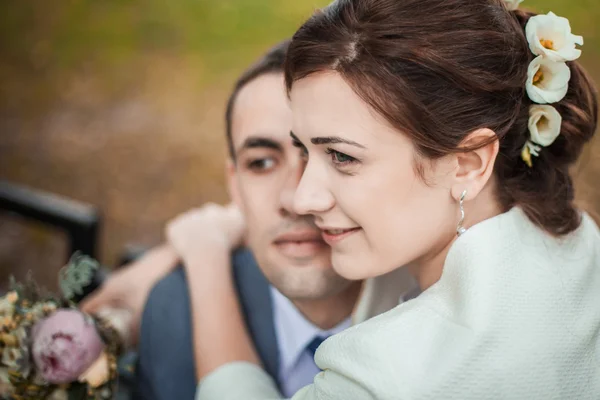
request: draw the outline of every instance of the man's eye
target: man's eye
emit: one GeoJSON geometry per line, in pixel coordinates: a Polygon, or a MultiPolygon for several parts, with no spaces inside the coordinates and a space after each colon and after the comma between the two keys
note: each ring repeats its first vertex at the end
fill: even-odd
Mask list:
{"type": "Polygon", "coordinates": [[[271,158],[263,158],[259,159],[251,160],[247,163],[247,168],[251,170],[260,171],[262,171],[270,169],[274,167],[275,166],[275,162],[276,161],[271,158]]]}
{"type": "Polygon", "coordinates": [[[308,151],[306,147],[300,142],[294,139],[292,139],[292,145],[295,147],[300,149],[300,155],[303,160],[308,160],[308,151]]]}
{"type": "Polygon", "coordinates": [[[304,147],[303,146],[300,150],[300,156],[303,161],[307,161],[308,159],[308,150],[304,147]]]}

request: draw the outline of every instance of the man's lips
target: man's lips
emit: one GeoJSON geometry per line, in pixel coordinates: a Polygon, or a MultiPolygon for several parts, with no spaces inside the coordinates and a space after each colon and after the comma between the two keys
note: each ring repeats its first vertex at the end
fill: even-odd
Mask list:
{"type": "Polygon", "coordinates": [[[324,250],[328,248],[321,235],[320,231],[316,230],[307,230],[301,231],[289,232],[278,236],[274,243],[277,248],[284,256],[297,259],[314,257],[324,250]]]}
{"type": "Polygon", "coordinates": [[[277,244],[289,242],[306,242],[317,241],[322,242],[321,232],[317,230],[308,230],[304,231],[289,232],[278,236],[274,242],[277,244]]]}

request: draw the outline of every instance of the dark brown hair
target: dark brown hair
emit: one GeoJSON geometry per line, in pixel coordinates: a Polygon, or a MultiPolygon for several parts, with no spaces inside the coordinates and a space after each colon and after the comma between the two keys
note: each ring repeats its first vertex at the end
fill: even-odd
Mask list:
{"type": "Polygon", "coordinates": [[[561,134],[552,145],[543,149],[531,169],[520,159],[520,153],[528,137],[528,110],[531,103],[525,91],[528,65],[535,58],[528,47],[524,31],[525,24],[532,14],[521,11],[508,11],[501,0],[338,0],[310,18],[295,34],[289,48],[285,71],[288,92],[295,81],[317,72],[331,70],[337,71],[361,98],[396,128],[411,138],[420,156],[432,159],[467,150],[461,144],[468,134],[480,128],[489,128],[495,132],[500,144],[500,150],[495,166],[498,199],[505,210],[519,205],[532,221],[554,235],[561,235],[571,232],[579,226],[581,217],[573,205],[574,191],[568,168],[577,160],[584,144],[591,139],[596,128],[598,113],[596,93],[587,74],[577,62],[567,63],[573,72],[567,96],[560,102],[554,105],[563,117],[561,134]]]}
{"type": "Polygon", "coordinates": [[[233,112],[237,96],[243,87],[255,79],[263,75],[273,73],[283,73],[284,63],[286,54],[291,40],[285,40],[272,47],[263,56],[247,69],[242,74],[236,82],[228,100],[225,115],[226,130],[228,149],[232,160],[235,161],[235,152],[232,139],[232,124],[233,112]]]}

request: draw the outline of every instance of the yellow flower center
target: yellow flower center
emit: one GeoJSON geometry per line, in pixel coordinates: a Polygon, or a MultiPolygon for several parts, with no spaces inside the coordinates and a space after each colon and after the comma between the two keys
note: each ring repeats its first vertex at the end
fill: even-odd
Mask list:
{"type": "Polygon", "coordinates": [[[555,50],[554,48],[554,44],[552,40],[544,39],[540,39],[540,44],[545,48],[551,50],[555,50]]]}
{"type": "Polygon", "coordinates": [[[549,119],[545,116],[541,116],[538,122],[538,131],[546,131],[549,127],[550,123],[549,119]]]}
{"type": "Polygon", "coordinates": [[[533,83],[534,85],[539,83],[543,81],[544,76],[542,71],[543,70],[539,69],[534,76],[533,81],[533,83]]]}

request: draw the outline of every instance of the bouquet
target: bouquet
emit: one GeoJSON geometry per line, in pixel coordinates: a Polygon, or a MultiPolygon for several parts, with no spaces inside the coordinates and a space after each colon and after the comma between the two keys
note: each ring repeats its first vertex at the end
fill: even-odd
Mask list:
{"type": "Polygon", "coordinates": [[[0,399],[97,400],[114,398],[117,380],[117,359],[125,349],[128,315],[122,310],[104,310],[101,314],[93,316],[82,313],[77,307],[76,298],[91,281],[98,264],[95,260],[76,253],[60,273],[59,282],[62,294],[55,296],[39,288],[30,275],[24,284],[20,284],[11,279],[11,290],[0,299],[0,399]]]}

